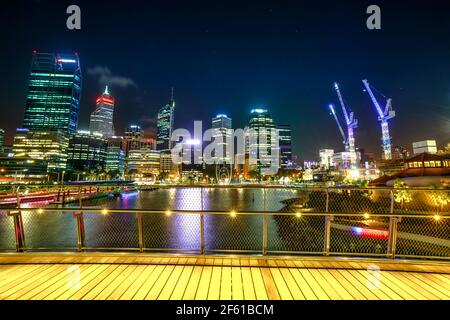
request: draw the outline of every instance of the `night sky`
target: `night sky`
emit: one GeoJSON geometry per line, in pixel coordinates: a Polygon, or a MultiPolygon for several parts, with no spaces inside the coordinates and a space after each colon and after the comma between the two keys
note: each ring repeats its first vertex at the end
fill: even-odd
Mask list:
{"type": "Polygon", "coordinates": [[[175,127],[192,127],[193,120],[204,120],[209,126],[211,117],[218,113],[225,113],[231,117],[235,128],[242,128],[247,123],[249,111],[256,106],[267,106],[277,124],[291,124],[293,132],[294,153],[302,159],[317,158],[319,149],[329,147],[342,151],[340,134],[327,108],[328,103],[339,103],[331,85],[337,80],[346,101],[359,120],[359,127],[356,131],[356,146],[380,154],[380,126],[367,94],[363,90],[362,79],[367,78],[380,91],[392,98],[397,117],[391,121],[392,144],[410,147],[413,140],[436,139],[440,147],[450,141],[450,1],[279,1],[193,1],[137,1],[133,0],[121,1],[17,1],[3,2],[0,14],[0,106],[1,110],[0,127],[6,129],[7,141],[11,143],[15,128],[22,126],[32,49],[44,52],[79,52],[82,66],[83,84],[79,130],[88,128],[89,115],[94,108],[95,97],[102,91],[105,82],[110,82],[110,91],[117,101],[115,115],[116,133],[120,134],[128,124],[141,123],[148,133],[154,132],[156,112],[170,97],[170,87],[174,87],[176,100],[175,127]],[[79,32],[66,29],[66,6],[78,3],[82,13],[82,28],[79,32]],[[366,27],[366,9],[369,4],[378,4],[382,11],[382,30],[369,31],[366,27]]]}

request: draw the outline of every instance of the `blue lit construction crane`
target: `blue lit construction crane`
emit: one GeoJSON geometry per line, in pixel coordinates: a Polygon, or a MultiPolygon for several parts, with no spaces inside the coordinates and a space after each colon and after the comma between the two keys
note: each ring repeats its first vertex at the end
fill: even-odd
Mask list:
{"type": "Polygon", "coordinates": [[[345,135],[344,131],[338,118],[335,112],[334,107],[331,103],[329,106],[329,107],[332,114],[333,115],[338,127],[341,134],[343,138],[343,143],[346,151],[348,151],[348,144],[347,139],[345,135]]]}
{"type": "Polygon", "coordinates": [[[353,169],[357,168],[357,163],[356,150],[355,145],[354,130],[357,126],[358,121],[354,116],[354,112],[348,112],[338,85],[337,83],[334,83],[334,87],[338,96],[342,109],[344,116],[347,129],[346,150],[350,153],[351,163],[351,168],[353,169]]]}
{"type": "Polygon", "coordinates": [[[381,123],[382,137],[382,143],[383,155],[385,160],[392,160],[391,139],[389,132],[388,120],[395,117],[395,112],[392,108],[391,99],[387,97],[386,104],[384,111],[381,107],[374,95],[372,89],[378,91],[372,86],[371,86],[367,80],[362,80],[363,83],[375,107],[378,114],[378,119],[381,123]]]}

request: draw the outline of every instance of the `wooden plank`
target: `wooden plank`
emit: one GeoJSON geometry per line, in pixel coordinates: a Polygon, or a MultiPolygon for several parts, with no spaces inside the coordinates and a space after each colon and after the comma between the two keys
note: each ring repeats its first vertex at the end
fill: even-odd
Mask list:
{"type": "Polygon", "coordinates": [[[404,279],[408,279],[408,281],[412,282],[419,286],[424,290],[428,291],[438,299],[449,299],[450,297],[444,294],[440,291],[434,288],[434,286],[414,276],[412,273],[408,272],[401,272],[400,274],[406,278],[404,279]]]}
{"type": "Polygon", "coordinates": [[[117,278],[128,266],[129,265],[120,265],[105,277],[94,287],[81,298],[83,300],[92,300],[94,299],[117,278]]]}
{"type": "Polygon", "coordinates": [[[422,281],[426,282],[433,286],[436,290],[438,290],[445,295],[450,297],[450,291],[448,287],[438,278],[432,276],[432,274],[420,273],[413,273],[413,275],[422,281]]]}
{"type": "MultiPolygon", "coordinates": [[[[62,265],[57,265],[61,267],[57,269],[52,273],[40,278],[31,285],[18,291],[9,297],[7,299],[14,299],[27,300],[44,290],[53,284],[59,282],[61,279],[67,283],[68,277],[67,270],[68,266],[62,265]]],[[[80,273],[82,265],[74,265],[80,273]]],[[[86,266],[82,266],[85,267],[86,270],[86,266]]]]}
{"type": "Polygon", "coordinates": [[[212,272],[209,289],[208,294],[208,300],[219,300],[220,298],[221,284],[222,268],[220,267],[214,266],[212,270],[212,272]]]}
{"type": "Polygon", "coordinates": [[[190,277],[184,293],[182,299],[185,300],[194,300],[196,295],[197,290],[200,280],[203,269],[203,266],[195,266],[190,277]]]}
{"type": "Polygon", "coordinates": [[[330,272],[334,276],[341,282],[344,280],[351,284],[358,292],[363,295],[365,299],[370,300],[379,300],[379,297],[368,289],[367,285],[363,285],[358,279],[353,276],[353,272],[351,272],[348,270],[341,269],[338,269],[334,270],[330,270],[330,272]],[[340,275],[341,277],[338,276],[340,275]]]}
{"type": "Polygon", "coordinates": [[[405,285],[396,279],[390,276],[389,271],[382,271],[382,284],[388,287],[397,294],[403,298],[401,299],[409,300],[413,300],[417,299],[413,294],[409,292],[408,288],[404,286],[405,285]]]}
{"type": "Polygon", "coordinates": [[[317,300],[317,296],[316,296],[308,283],[307,283],[298,269],[291,269],[287,270],[289,271],[303,295],[306,300],[317,300]]]}
{"type": "Polygon", "coordinates": [[[280,300],[281,298],[277,290],[277,287],[270,271],[268,268],[260,268],[266,290],[268,297],[269,300],[280,300]]]}
{"type": "Polygon", "coordinates": [[[197,300],[206,300],[208,297],[208,293],[211,279],[212,271],[213,268],[210,266],[205,266],[202,273],[197,291],[195,298],[197,300]]]}
{"type": "Polygon", "coordinates": [[[181,274],[183,270],[184,266],[180,266],[179,265],[175,266],[170,277],[166,283],[163,289],[159,295],[157,299],[160,300],[169,300],[179,280],[181,274]]]}
{"type": "Polygon", "coordinates": [[[31,273],[22,279],[18,279],[0,288],[0,299],[5,299],[12,294],[30,285],[36,281],[40,278],[52,272],[57,269],[57,265],[53,265],[49,266],[47,265],[42,269],[38,269],[34,272],[31,273]]]}
{"type": "MultiPolygon", "coordinates": [[[[222,273],[220,291],[220,300],[231,300],[232,298],[232,284],[231,267],[222,267],[222,273]]],[[[225,266],[225,261],[224,264],[225,266]]]]}
{"type": "Polygon", "coordinates": [[[415,292],[420,294],[423,298],[421,299],[428,299],[432,300],[441,299],[437,296],[432,293],[424,286],[422,286],[411,280],[409,276],[405,276],[402,272],[395,272],[395,277],[400,281],[404,283],[409,287],[415,292]]]}
{"type": "Polygon", "coordinates": [[[242,280],[241,269],[240,267],[233,267],[231,271],[232,271],[232,299],[235,300],[243,300],[244,298],[244,293],[242,280]]]}
{"type": "Polygon", "coordinates": [[[287,285],[283,277],[280,272],[280,268],[269,268],[270,271],[280,297],[283,300],[292,300],[293,298],[288,286],[287,285]]]}
{"type": "Polygon", "coordinates": [[[170,265],[166,265],[163,271],[156,281],[155,282],[151,289],[148,293],[145,298],[145,300],[156,300],[161,292],[172,273],[175,267],[176,266],[170,265]]]}
{"type": "Polygon", "coordinates": [[[285,268],[284,268],[279,269],[279,270],[285,282],[288,287],[293,299],[296,300],[305,300],[305,298],[292,275],[289,269],[285,268]]]}
{"type": "MultiPolygon", "coordinates": [[[[384,280],[383,279],[383,272],[381,271],[379,275],[380,275],[379,284],[378,290],[382,291],[384,294],[388,296],[388,299],[397,300],[403,300],[403,298],[387,286],[384,280]]],[[[365,279],[366,283],[373,277],[367,270],[355,270],[353,271],[357,272],[365,279]]]]}
{"type": "Polygon", "coordinates": [[[151,289],[158,278],[163,271],[165,267],[164,265],[157,265],[152,272],[139,289],[133,297],[132,300],[144,300],[148,293],[151,289]]]}
{"type": "Polygon", "coordinates": [[[392,283],[399,287],[406,295],[404,296],[410,296],[409,300],[414,299],[423,300],[427,299],[425,295],[424,295],[420,292],[414,289],[414,287],[410,286],[407,282],[403,281],[402,276],[398,275],[398,271],[384,271],[383,273],[385,277],[389,279],[392,283]]]}
{"type": "Polygon", "coordinates": [[[253,281],[256,298],[258,300],[268,300],[269,298],[267,292],[261,272],[261,269],[256,267],[251,267],[251,273],[253,281]]]}
{"type": "MultiPolygon", "coordinates": [[[[348,291],[346,289],[327,269],[317,269],[318,271],[322,276],[333,288],[339,295],[342,299],[347,300],[354,300],[356,297],[355,297],[348,291]]],[[[360,295],[357,298],[364,299],[364,296],[360,295]]],[[[356,290],[351,286],[354,292],[356,290]]]]}
{"type": "Polygon", "coordinates": [[[323,277],[319,271],[319,269],[312,269],[308,268],[307,271],[309,271],[313,278],[318,282],[320,286],[327,294],[332,300],[340,300],[343,298],[342,297],[330,283],[323,277]]]}
{"type": "Polygon", "coordinates": [[[353,270],[347,269],[349,270],[341,270],[341,273],[348,276],[350,278],[352,277],[361,284],[360,288],[364,288],[371,293],[381,300],[391,300],[390,296],[386,294],[381,290],[381,286],[377,287],[376,285],[371,283],[367,277],[365,277],[358,272],[358,270],[353,270]]]}
{"type": "Polygon", "coordinates": [[[185,266],[181,274],[172,294],[170,298],[172,300],[181,300],[183,296],[194,268],[194,266],[185,266]]]}
{"type": "Polygon", "coordinates": [[[241,268],[242,282],[244,299],[249,300],[256,300],[256,296],[255,291],[251,270],[249,267],[243,267],[241,268]]]}
{"type": "Polygon", "coordinates": [[[136,280],[142,273],[145,270],[146,266],[142,265],[135,265],[133,270],[129,272],[127,277],[122,282],[107,298],[109,300],[119,300],[121,297],[127,290],[136,280]]]}
{"type": "Polygon", "coordinates": [[[120,298],[120,300],[132,300],[135,295],[139,290],[148,278],[149,278],[156,267],[156,265],[142,265],[143,269],[144,268],[142,272],[131,285],[123,294],[120,298]]]}
{"type": "Polygon", "coordinates": [[[316,280],[310,273],[308,268],[305,268],[301,269],[297,269],[303,277],[313,291],[316,296],[319,300],[330,300],[330,298],[328,295],[316,280]]]}
{"type": "MultiPolygon", "coordinates": [[[[67,288],[68,284],[73,283],[71,282],[76,281],[78,276],[74,274],[72,275],[68,275],[65,273],[63,278],[52,284],[35,295],[28,299],[35,300],[42,300],[53,292],[62,287],[67,288]]],[[[80,288],[83,282],[90,273],[99,268],[105,268],[108,266],[96,265],[80,265],[80,288]]]]}
{"type": "Polygon", "coordinates": [[[13,265],[15,266],[11,266],[11,269],[0,277],[0,288],[9,283],[14,281],[18,279],[24,279],[26,278],[28,274],[37,270],[38,269],[43,269],[47,267],[44,265],[13,265]]]}
{"type": "Polygon", "coordinates": [[[127,267],[119,273],[117,275],[94,299],[95,300],[107,300],[112,293],[132,274],[135,269],[136,269],[137,265],[127,265],[127,267]]]}
{"type": "Polygon", "coordinates": [[[367,300],[368,298],[364,293],[359,290],[359,286],[355,286],[354,282],[352,282],[341,274],[338,269],[327,269],[329,270],[324,270],[329,273],[331,277],[337,281],[344,289],[347,292],[355,299],[358,300],[367,300]]]}
{"type": "Polygon", "coordinates": [[[77,300],[82,298],[86,294],[108,275],[119,267],[119,265],[107,265],[102,265],[87,275],[81,273],[81,281],[80,288],[73,287],[69,288],[65,285],[61,287],[44,298],[46,299],[50,299],[67,300],[65,299],[73,300],[77,300]]]}

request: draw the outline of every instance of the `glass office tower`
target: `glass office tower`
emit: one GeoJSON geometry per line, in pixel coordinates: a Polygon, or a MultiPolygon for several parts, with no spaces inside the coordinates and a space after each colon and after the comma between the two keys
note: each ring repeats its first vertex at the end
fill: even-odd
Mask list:
{"type": "Polygon", "coordinates": [[[70,133],[75,133],[77,129],[81,91],[81,74],[79,58],[77,54],[37,53],[33,52],[32,61],[28,88],[28,92],[23,127],[32,130],[61,130],[70,133]]]}
{"type": "Polygon", "coordinates": [[[170,141],[172,133],[174,129],[174,115],[175,103],[173,95],[173,88],[172,90],[172,94],[170,102],[160,109],[158,113],[157,120],[157,149],[161,151],[169,151],[172,147],[172,142],[170,141]]]}

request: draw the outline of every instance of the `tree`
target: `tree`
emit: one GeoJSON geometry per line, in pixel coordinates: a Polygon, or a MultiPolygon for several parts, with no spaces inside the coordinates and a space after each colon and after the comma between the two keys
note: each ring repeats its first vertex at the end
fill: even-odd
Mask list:
{"type": "Polygon", "coordinates": [[[407,190],[410,188],[403,180],[397,179],[394,182],[394,201],[401,204],[401,209],[403,209],[405,203],[408,203],[412,201],[412,195],[411,191],[407,190]]]}

